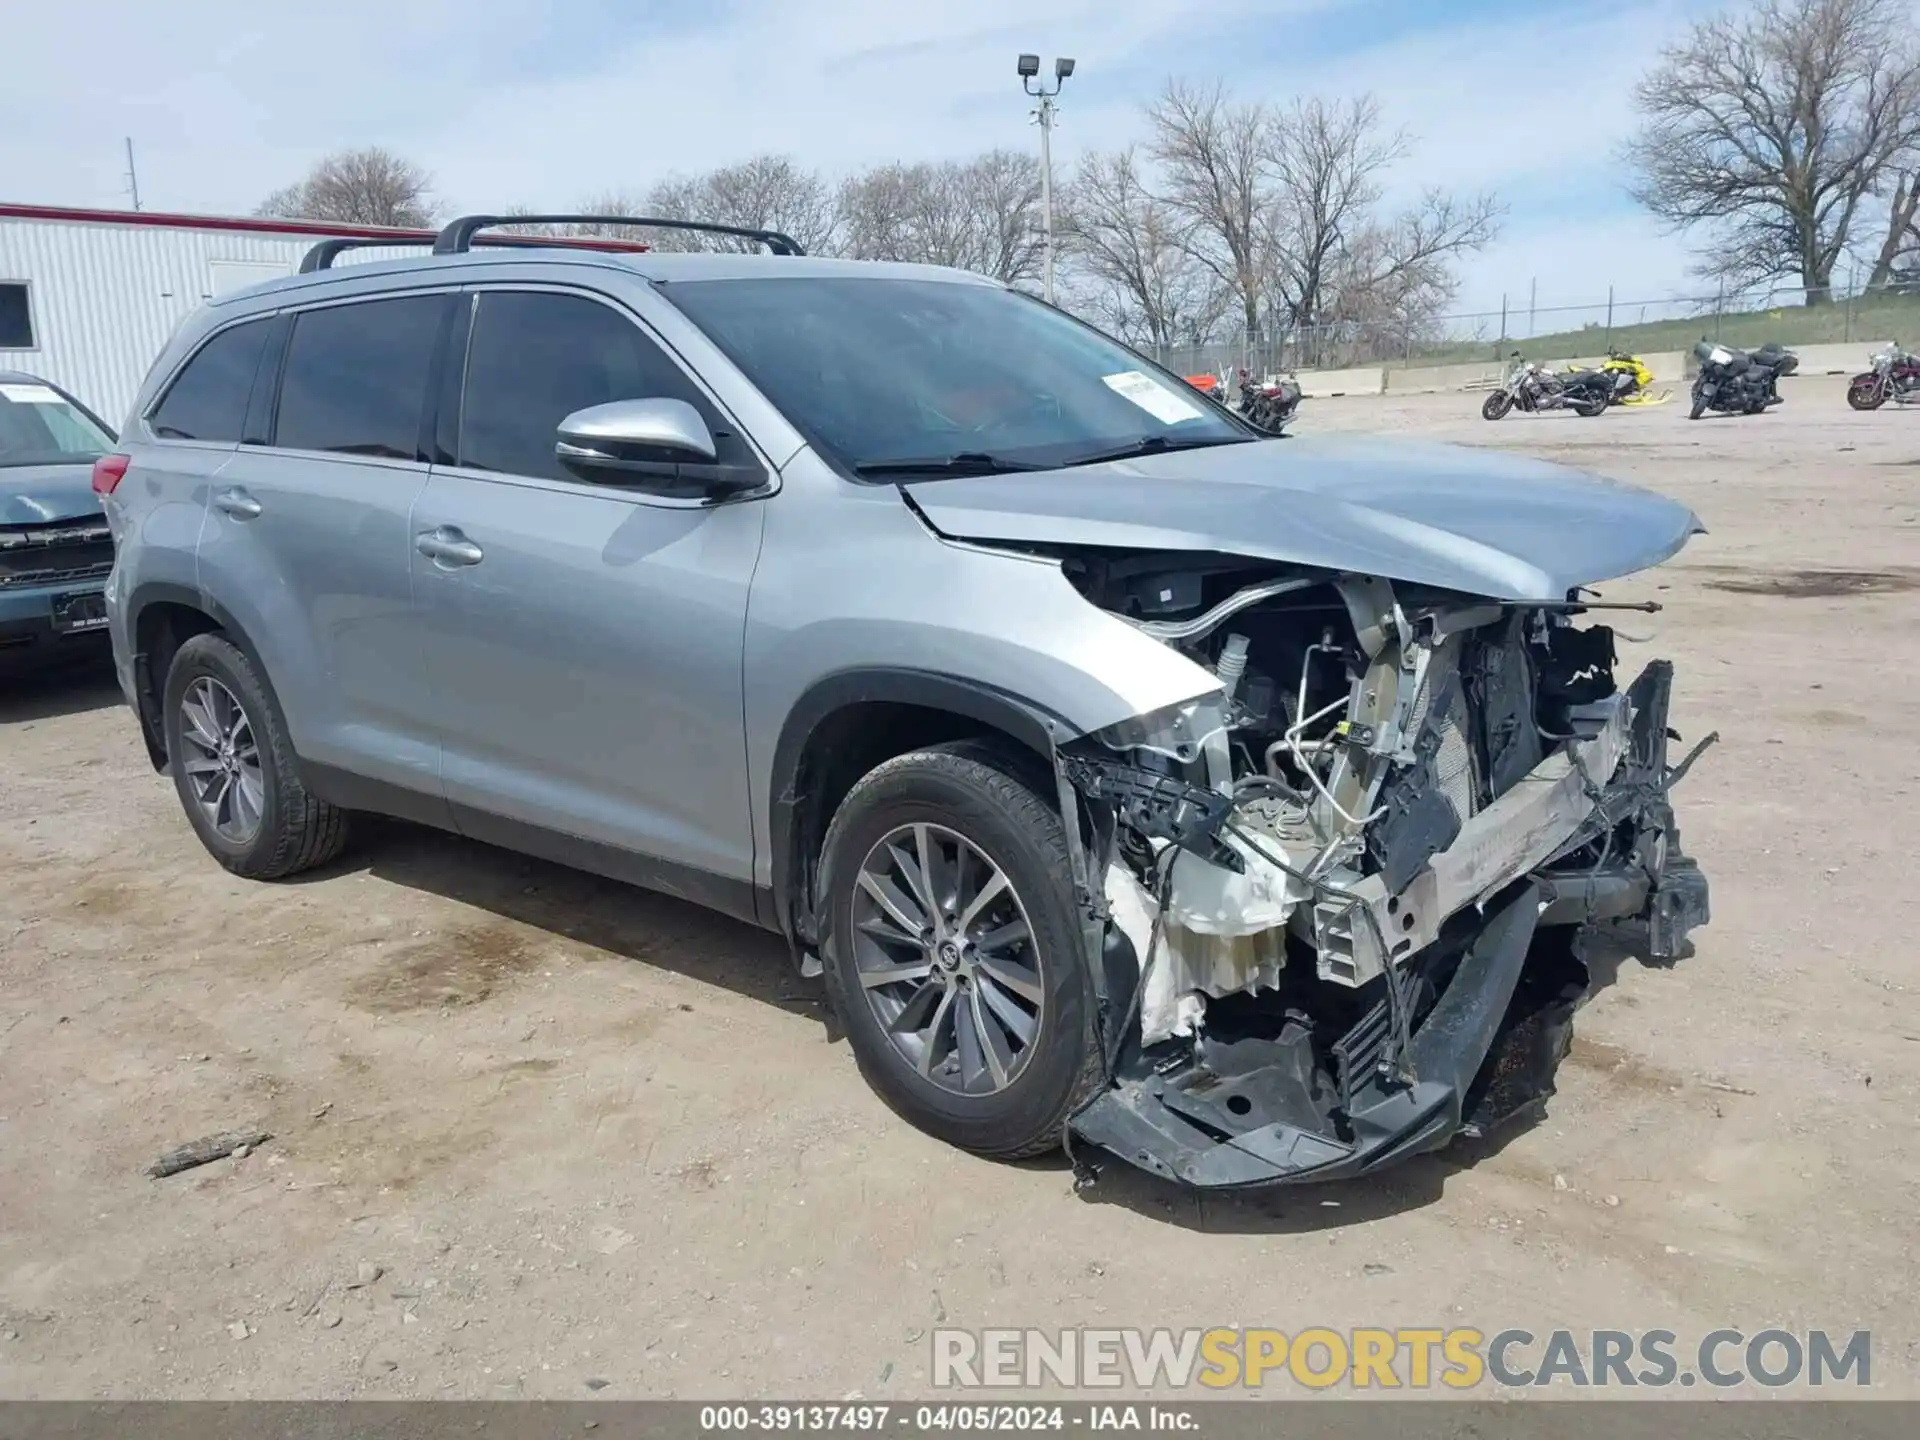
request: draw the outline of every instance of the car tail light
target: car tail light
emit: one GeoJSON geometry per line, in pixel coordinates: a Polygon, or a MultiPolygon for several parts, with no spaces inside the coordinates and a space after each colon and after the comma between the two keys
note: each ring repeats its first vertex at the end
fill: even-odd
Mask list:
{"type": "Polygon", "coordinates": [[[124,454],[111,454],[102,457],[95,462],[92,471],[91,489],[101,496],[111,495],[124,476],[130,464],[130,457],[124,454]]]}

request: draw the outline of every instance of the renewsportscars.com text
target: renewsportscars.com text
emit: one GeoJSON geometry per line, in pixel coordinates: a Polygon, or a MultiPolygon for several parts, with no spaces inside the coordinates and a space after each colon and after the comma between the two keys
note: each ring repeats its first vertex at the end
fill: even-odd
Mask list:
{"type": "Polygon", "coordinates": [[[1720,1329],[1688,1342],[1669,1329],[1536,1332],[1514,1328],[1489,1333],[1473,1328],[1310,1328],[1291,1333],[1269,1328],[1159,1329],[933,1330],[931,1380],[935,1388],[1252,1389],[1290,1384],[1316,1390],[1342,1385],[1357,1390],[1555,1386],[1608,1388],[1853,1386],[1871,1385],[1871,1333],[1720,1329]]]}

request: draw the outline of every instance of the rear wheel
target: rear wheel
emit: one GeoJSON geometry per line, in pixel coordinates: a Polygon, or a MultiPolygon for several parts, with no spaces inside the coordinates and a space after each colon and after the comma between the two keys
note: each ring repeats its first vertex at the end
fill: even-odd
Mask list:
{"type": "Polygon", "coordinates": [[[1847,393],[1847,401],[1851,408],[1861,411],[1875,410],[1884,404],[1886,397],[1885,390],[1876,377],[1863,380],[1857,380],[1851,384],[1847,393]]]}
{"type": "Polygon", "coordinates": [[[227,869],[248,879],[280,879],[337,857],[347,838],[347,813],[310,794],[302,784],[280,712],[265,682],[244,652],[219,633],[190,637],[175,654],[166,679],[163,720],[170,771],[187,817],[206,849],[227,869]]]}
{"type": "Polygon", "coordinates": [[[1505,389],[1489,394],[1480,409],[1484,420],[1493,421],[1503,418],[1513,406],[1512,396],[1505,389]]]}
{"type": "Polygon", "coordinates": [[[822,887],[828,930],[824,952],[827,987],[864,1077],[897,1113],[937,1138],[984,1155],[1011,1160],[1055,1148],[1067,1118],[1102,1082],[1063,827],[1054,809],[1017,777],[1017,767],[984,745],[964,744],[916,752],[887,761],[857,783],[832,820],[823,852],[822,887]]]}
{"type": "Polygon", "coordinates": [[[1576,414],[1584,418],[1590,418],[1602,414],[1607,407],[1607,401],[1602,397],[1584,396],[1573,401],[1572,406],[1576,414]]]}

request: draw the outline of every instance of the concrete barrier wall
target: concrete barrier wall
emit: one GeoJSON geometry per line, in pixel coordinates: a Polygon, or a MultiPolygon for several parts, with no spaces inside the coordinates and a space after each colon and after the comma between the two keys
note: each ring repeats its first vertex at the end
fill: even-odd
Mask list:
{"type": "Polygon", "coordinates": [[[1296,376],[1305,397],[1326,397],[1346,395],[1379,395],[1383,388],[1383,370],[1378,366],[1339,370],[1317,371],[1299,371],[1296,376]]]}
{"type": "Polygon", "coordinates": [[[1400,368],[1387,371],[1385,378],[1385,389],[1389,394],[1411,394],[1458,390],[1498,383],[1508,373],[1506,364],[1488,361],[1463,364],[1400,368]]]}

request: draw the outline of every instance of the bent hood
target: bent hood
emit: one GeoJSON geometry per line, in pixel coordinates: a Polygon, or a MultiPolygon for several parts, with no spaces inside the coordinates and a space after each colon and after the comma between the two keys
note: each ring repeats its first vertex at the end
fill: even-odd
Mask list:
{"type": "Polygon", "coordinates": [[[1664,497],[1558,465],[1487,450],[1415,442],[1337,437],[1273,440],[1161,454],[1120,462],[1050,471],[916,481],[907,487],[910,498],[939,532],[952,538],[986,542],[1222,553],[1405,581],[1500,599],[1559,598],[1574,587],[1633,573],[1664,561],[1704,528],[1689,509],[1664,497]]]}
{"type": "Polygon", "coordinates": [[[0,525],[31,525],[74,519],[100,517],[102,506],[91,488],[91,465],[64,464],[40,466],[0,467],[0,525]]]}

